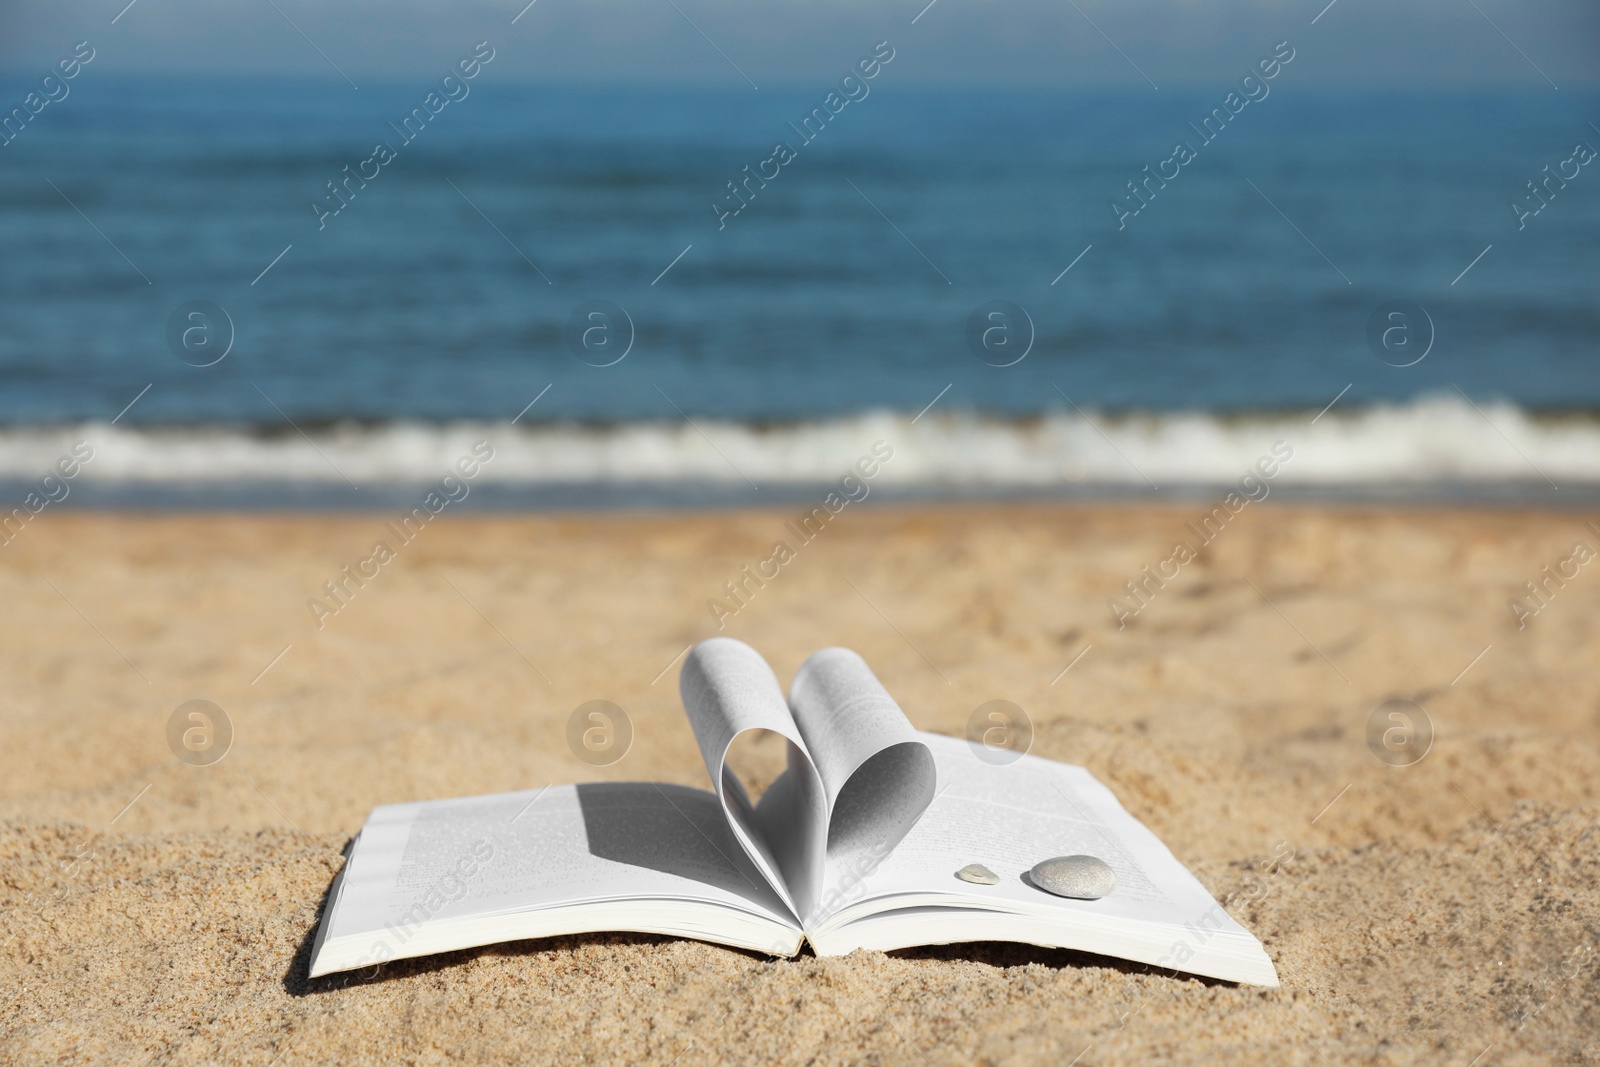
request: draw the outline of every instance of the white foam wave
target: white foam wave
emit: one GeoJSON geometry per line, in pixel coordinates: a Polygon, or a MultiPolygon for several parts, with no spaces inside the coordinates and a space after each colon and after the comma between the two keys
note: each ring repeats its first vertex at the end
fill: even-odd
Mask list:
{"type": "Polygon", "coordinates": [[[496,423],[398,424],[266,436],[235,428],[140,428],[102,424],[0,430],[0,480],[36,481],[79,439],[95,449],[79,478],[100,483],[169,483],[266,482],[419,484],[439,479],[481,439],[491,442],[495,454],[476,480],[513,485],[664,483],[789,484],[835,481],[879,439],[895,449],[877,484],[904,487],[1184,486],[1234,482],[1279,440],[1294,449],[1276,482],[1309,485],[1532,481],[1600,483],[1600,419],[1583,415],[1536,417],[1508,403],[1473,405],[1458,398],[1432,398],[1409,404],[1316,412],[1221,417],[1205,413],[1118,416],[1066,413],[1019,421],[934,412],[917,419],[890,411],[768,428],[727,422],[631,424],[607,428],[496,423]]]}

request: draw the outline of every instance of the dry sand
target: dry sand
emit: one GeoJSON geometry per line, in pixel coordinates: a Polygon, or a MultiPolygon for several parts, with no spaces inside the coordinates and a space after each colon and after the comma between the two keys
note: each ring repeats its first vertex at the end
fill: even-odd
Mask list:
{"type": "Polygon", "coordinates": [[[607,777],[707,783],[677,701],[674,656],[714,630],[705,601],[780,535],[781,513],[445,519],[426,531],[318,631],[305,600],[385,534],[382,516],[197,517],[48,513],[0,552],[0,724],[0,1061],[224,1063],[1051,1063],[1593,1063],[1600,1059],[1600,669],[1600,563],[1590,563],[1519,632],[1506,600],[1594,533],[1581,514],[1274,507],[1251,507],[1122,631],[1105,602],[1144,566],[1165,557],[1198,507],[859,508],[844,513],[726,627],[765,652],[784,682],[811,649],[836,642],[861,650],[919,727],[958,734],[979,703],[1008,698],[1033,716],[1036,753],[1088,766],[1264,941],[1284,984],[1275,992],[1184,978],[1085,954],[990,944],[781,962],[703,944],[627,934],[523,942],[391,965],[374,979],[305,979],[309,941],[343,846],[373,805],[607,777]],[[611,698],[630,712],[637,737],[625,759],[597,770],[571,756],[563,736],[569,711],[590,698],[611,698]],[[1382,764],[1366,745],[1368,714],[1391,697],[1423,704],[1438,735],[1430,753],[1411,767],[1382,764]],[[211,767],[185,766],[167,748],[168,715],[195,697],[219,703],[236,729],[231,752],[211,767]]]}

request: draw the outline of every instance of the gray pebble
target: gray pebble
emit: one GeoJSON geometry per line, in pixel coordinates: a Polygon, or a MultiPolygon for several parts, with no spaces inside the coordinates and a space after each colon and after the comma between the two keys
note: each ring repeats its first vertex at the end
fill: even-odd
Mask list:
{"type": "Polygon", "coordinates": [[[966,866],[956,872],[956,877],[963,881],[975,884],[988,885],[998,884],[999,877],[983,865],[974,863],[966,866]]]}
{"type": "Polygon", "coordinates": [[[1089,900],[1099,899],[1112,891],[1116,883],[1115,873],[1105,862],[1092,856],[1072,855],[1047,859],[1034,866],[1030,872],[1030,880],[1035,887],[1059,896],[1089,900]]]}

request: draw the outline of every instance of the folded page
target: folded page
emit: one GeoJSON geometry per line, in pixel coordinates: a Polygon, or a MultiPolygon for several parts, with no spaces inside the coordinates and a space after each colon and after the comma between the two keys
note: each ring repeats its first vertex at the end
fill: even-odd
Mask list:
{"type": "Polygon", "coordinates": [[[678,681],[682,701],[730,827],[744,850],[792,909],[796,920],[814,910],[821,877],[827,802],[804,740],[790,712],[779,684],[767,661],[748,644],[729,638],[711,638],[693,647],[686,659],[678,681]],[[728,751],[740,734],[760,729],[783,736],[788,743],[788,767],[752,806],[742,785],[727,764],[728,751]]]}
{"type": "Polygon", "coordinates": [[[935,794],[937,775],[932,757],[903,712],[859,655],[846,648],[825,648],[811,655],[797,672],[790,689],[789,706],[824,786],[828,808],[827,869],[820,903],[824,912],[840,881],[861,864],[888,854],[920,817],[935,794]]]}

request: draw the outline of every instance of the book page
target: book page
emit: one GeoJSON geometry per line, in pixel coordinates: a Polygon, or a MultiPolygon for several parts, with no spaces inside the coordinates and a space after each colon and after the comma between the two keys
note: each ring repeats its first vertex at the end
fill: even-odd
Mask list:
{"type": "Polygon", "coordinates": [[[747,644],[730,638],[711,638],[693,647],[685,661],[678,681],[682,701],[729,825],[740,846],[789,905],[797,921],[815,908],[816,888],[820,883],[827,821],[827,800],[802,736],[792,716],[779,683],[765,659],[747,644]],[[738,734],[761,729],[783,736],[788,742],[788,767],[754,805],[727,764],[728,752],[738,734]]]}
{"type": "MultiPolygon", "coordinates": [[[[1085,769],[1027,755],[1003,766],[980,759],[966,740],[921,734],[937,762],[940,791],[924,815],[891,853],[861,872],[846,894],[847,904],[891,899],[897,895],[954,894],[971,898],[971,905],[1027,910],[1060,909],[1179,927],[1220,910],[1208,892],[1150,830],[1123,809],[1114,796],[1085,769]],[[1024,876],[1035,864],[1049,857],[1086,854],[1105,861],[1117,875],[1115,889],[1094,902],[1057,897],[1032,886],[1024,876]],[[955,871],[969,864],[980,863],[999,877],[998,885],[976,885],[956,879],[955,871]]],[[[1227,925],[1248,934],[1227,918],[1227,925]]]]}
{"type": "Polygon", "coordinates": [[[625,782],[583,784],[469,798],[376,807],[355,842],[318,934],[318,947],[329,938],[369,938],[363,964],[407,956],[406,944],[428,924],[596,901],[675,899],[697,901],[794,925],[788,908],[744,855],[729,830],[716,796],[706,791],[666,784],[625,782]]]}
{"type": "Polygon", "coordinates": [[[922,814],[935,794],[937,774],[931,754],[900,708],[859,655],[845,648],[826,648],[810,656],[795,674],[788,703],[821,779],[828,803],[827,868],[821,899],[824,910],[841,877],[860,863],[889,854],[922,814]]]}

